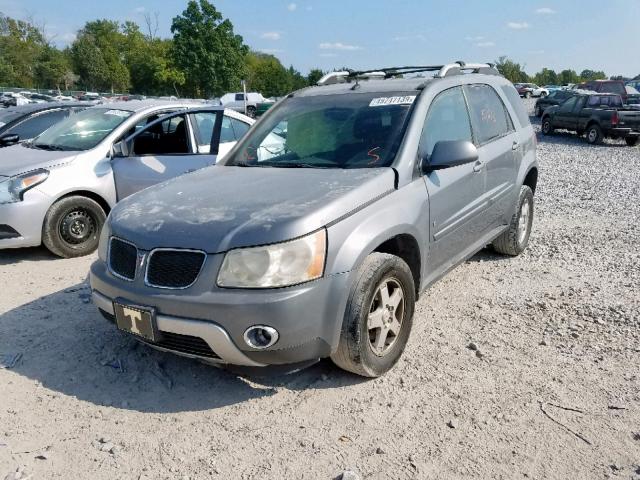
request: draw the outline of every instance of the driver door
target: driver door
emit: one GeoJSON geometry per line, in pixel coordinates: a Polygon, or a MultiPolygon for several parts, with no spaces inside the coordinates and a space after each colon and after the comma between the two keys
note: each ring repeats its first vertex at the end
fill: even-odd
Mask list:
{"type": "Polygon", "coordinates": [[[112,157],[112,167],[118,201],[145,188],[181,175],[215,164],[218,151],[222,110],[200,111],[193,114],[183,111],[163,116],[119,143],[118,153],[112,157]],[[193,127],[194,115],[207,115],[212,124],[210,130],[205,133],[208,137],[208,148],[202,149],[199,145],[204,142],[202,132],[193,127]]]}

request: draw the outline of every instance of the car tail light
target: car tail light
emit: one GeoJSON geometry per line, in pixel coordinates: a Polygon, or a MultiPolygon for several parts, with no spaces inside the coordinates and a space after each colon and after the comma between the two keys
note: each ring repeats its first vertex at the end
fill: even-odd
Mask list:
{"type": "Polygon", "coordinates": [[[619,116],[617,111],[614,111],[613,114],[611,121],[612,125],[614,126],[618,125],[619,121],[619,116]]]}

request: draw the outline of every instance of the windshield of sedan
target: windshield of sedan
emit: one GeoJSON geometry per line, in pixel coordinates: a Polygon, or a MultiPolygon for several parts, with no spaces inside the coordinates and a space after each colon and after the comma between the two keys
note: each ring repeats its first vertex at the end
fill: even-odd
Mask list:
{"type": "Polygon", "coordinates": [[[247,134],[234,151],[222,164],[229,166],[292,168],[372,168],[389,166],[393,161],[402,140],[411,108],[417,97],[418,92],[410,92],[322,95],[311,97],[295,97],[287,99],[272,111],[247,134]]]}
{"type": "Polygon", "coordinates": [[[51,127],[31,142],[29,147],[50,150],[65,150],[82,151],[91,149],[98,145],[106,136],[133,114],[131,111],[93,107],[73,115],[51,127]]]}

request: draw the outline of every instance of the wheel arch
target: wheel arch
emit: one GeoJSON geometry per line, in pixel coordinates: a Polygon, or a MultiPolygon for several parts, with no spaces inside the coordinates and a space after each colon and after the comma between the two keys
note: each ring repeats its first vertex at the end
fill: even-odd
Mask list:
{"type": "Polygon", "coordinates": [[[422,267],[421,261],[422,261],[420,248],[417,240],[413,235],[406,233],[396,235],[381,243],[368,254],[376,252],[381,253],[385,253],[397,256],[407,263],[412,273],[417,296],[420,290],[422,267]]]}
{"type": "Polygon", "coordinates": [[[104,211],[107,216],[110,212],[111,208],[108,202],[101,195],[89,190],[73,190],[75,191],[68,192],[56,198],[52,205],[66,198],[74,196],[80,196],[88,198],[94,201],[99,204],[104,211]]]}
{"type": "Polygon", "coordinates": [[[538,169],[535,165],[528,170],[525,176],[523,181],[523,185],[529,186],[534,194],[536,190],[538,178],[538,169]]]}

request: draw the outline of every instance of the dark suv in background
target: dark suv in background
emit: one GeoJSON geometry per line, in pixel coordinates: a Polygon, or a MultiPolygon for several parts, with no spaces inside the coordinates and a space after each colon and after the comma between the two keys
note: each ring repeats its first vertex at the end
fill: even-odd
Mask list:
{"type": "Polygon", "coordinates": [[[555,90],[550,92],[548,96],[539,98],[536,102],[535,107],[535,113],[536,117],[541,117],[546,108],[559,105],[575,94],[575,92],[571,90],[555,90]]]}
{"type": "Polygon", "coordinates": [[[588,90],[600,93],[610,93],[620,95],[624,103],[626,103],[627,97],[627,93],[624,82],[619,80],[593,80],[595,81],[590,81],[579,84],[576,88],[584,90],[588,90]]]}

